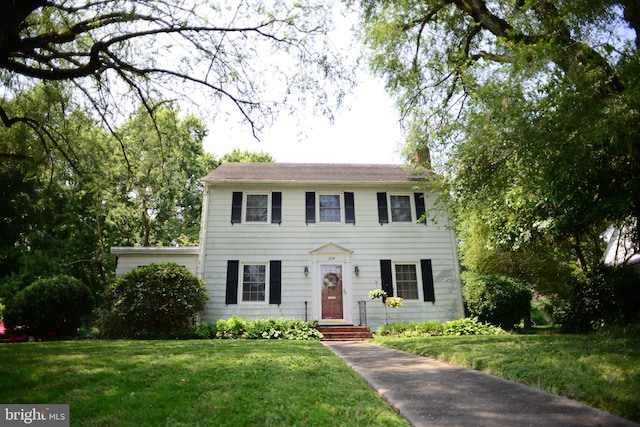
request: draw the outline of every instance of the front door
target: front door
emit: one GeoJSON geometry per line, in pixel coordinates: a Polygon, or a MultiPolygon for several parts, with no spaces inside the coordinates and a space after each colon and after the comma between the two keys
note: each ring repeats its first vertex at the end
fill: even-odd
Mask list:
{"type": "Polygon", "coordinates": [[[343,294],[342,271],[342,265],[321,265],[321,284],[322,290],[321,294],[322,302],[322,319],[344,319],[343,308],[343,294]]]}

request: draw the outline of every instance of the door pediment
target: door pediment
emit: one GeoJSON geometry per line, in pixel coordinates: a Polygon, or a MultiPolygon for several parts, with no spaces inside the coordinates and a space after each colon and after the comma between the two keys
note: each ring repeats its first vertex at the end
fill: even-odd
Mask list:
{"type": "Polygon", "coordinates": [[[313,255],[330,254],[350,254],[354,251],[332,242],[329,242],[309,251],[309,253],[313,255]]]}

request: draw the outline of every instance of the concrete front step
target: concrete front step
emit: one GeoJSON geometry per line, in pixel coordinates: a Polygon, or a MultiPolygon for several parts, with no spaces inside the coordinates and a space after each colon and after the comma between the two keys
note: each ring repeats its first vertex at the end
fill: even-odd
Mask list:
{"type": "Polygon", "coordinates": [[[317,328],[323,335],[323,341],[361,341],[373,338],[370,328],[366,326],[318,326],[317,328]]]}

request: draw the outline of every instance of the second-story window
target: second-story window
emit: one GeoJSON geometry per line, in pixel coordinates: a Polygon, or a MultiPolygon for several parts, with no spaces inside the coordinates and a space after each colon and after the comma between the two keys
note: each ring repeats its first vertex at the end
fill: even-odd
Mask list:
{"type": "Polygon", "coordinates": [[[340,195],[319,195],[319,218],[320,222],[341,222],[341,206],[340,195]]]}
{"type": "Polygon", "coordinates": [[[268,196],[265,194],[247,194],[246,198],[246,202],[245,221],[250,222],[267,222],[268,218],[268,196]]]}
{"type": "Polygon", "coordinates": [[[238,191],[233,191],[232,195],[231,224],[252,223],[263,223],[270,222],[279,225],[282,221],[282,193],[275,191],[268,193],[259,194],[253,193],[245,193],[238,191]]]}
{"type": "Polygon", "coordinates": [[[316,222],[325,223],[338,223],[343,222],[353,224],[356,222],[355,213],[354,192],[345,192],[338,194],[323,194],[317,195],[315,191],[305,192],[305,220],[308,225],[316,222]],[[344,214],[341,212],[344,208],[344,214]]]}
{"type": "Polygon", "coordinates": [[[393,222],[412,222],[412,212],[410,196],[408,195],[390,195],[391,213],[391,218],[393,222]]]}

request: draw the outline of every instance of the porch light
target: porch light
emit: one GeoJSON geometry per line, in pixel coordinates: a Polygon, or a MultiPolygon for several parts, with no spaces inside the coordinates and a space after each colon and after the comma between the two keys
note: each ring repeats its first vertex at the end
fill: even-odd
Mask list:
{"type": "Polygon", "coordinates": [[[304,268],[304,272],[305,276],[308,276],[309,272],[309,270],[308,266],[305,266],[304,268]]]}
{"type": "Polygon", "coordinates": [[[359,276],[359,268],[356,264],[355,269],[354,271],[356,276],[359,276]]]}

